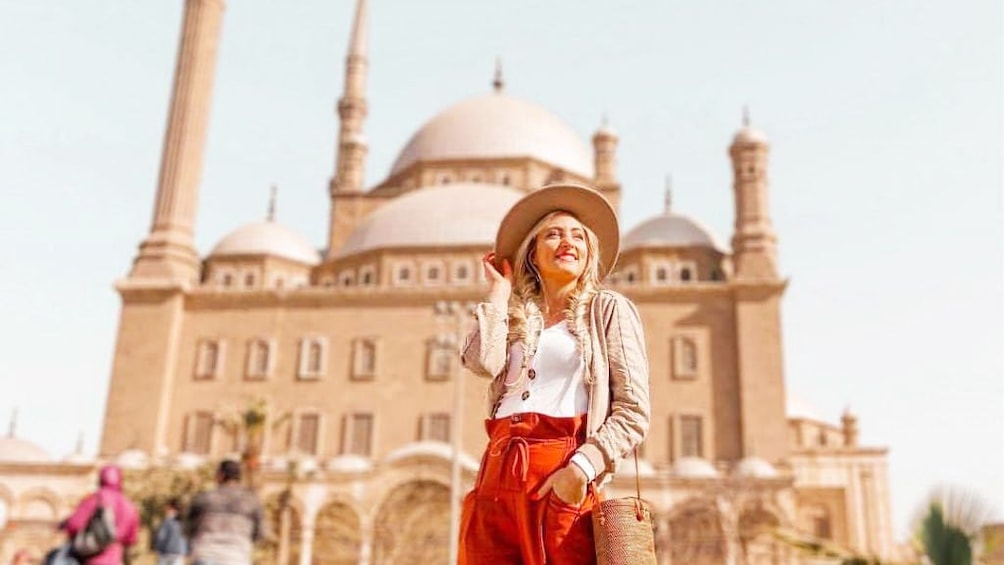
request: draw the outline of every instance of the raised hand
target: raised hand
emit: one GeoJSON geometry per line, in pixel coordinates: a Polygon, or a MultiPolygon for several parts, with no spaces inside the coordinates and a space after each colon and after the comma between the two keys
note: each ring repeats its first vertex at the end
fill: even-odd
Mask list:
{"type": "Polygon", "coordinates": [[[495,265],[496,257],[495,252],[490,252],[482,258],[482,263],[485,279],[489,282],[490,288],[487,301],[492,303],[501,308],[507,308],[513,285],[513,275],[512,268],[507,259],[503,259],[501,267],[501,273],[495,265]]]}

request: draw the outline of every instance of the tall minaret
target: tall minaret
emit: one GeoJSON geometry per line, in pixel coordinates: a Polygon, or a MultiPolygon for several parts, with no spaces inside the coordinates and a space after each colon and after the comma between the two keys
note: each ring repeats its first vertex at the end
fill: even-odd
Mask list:
{"type": "Polygon", "coordinates": [[[344,92],[338,103],[338,112],[340,120],[337,161],[335,175],[332,181],[332,191],[343,192],[359,192],[363,191],[364,173],[364,160],[367,153],[367,146],[362,133],[362,126],[367,113],[367,103],[365,97],[368,63],[368,13],[367,0],[358,0],[354,24],[351,34],[346,61],[344,92]]]}
{"type": "Polygon", "coordinates": [[[193,234],[198,191],[201,177],[213,81],[223,13],[225,5],[223,0],[186,0],[182,31],[177,59],[169,117],[164,142],[161,166],[153,217],[149,235],[141,244],[131,272],[130,278],[152,278],[183,282],[195,281],[199,274],[199,258],[194,246],[193,234]]]}
{"type": "Polygon", "coordinates": [[[329,235],[328,257],[334,256],[339,239],[337,225],[346,214],[336,212],[335,208],[340,205],[352,207],[349,214],[353,223],[357,215],[358,201],[339,201],[338,196],[362,193],[364,186],[364,168],[368,147],[362,132],[363,121],[367,115],[367,104],[365,96],[368,65],[368,0],[358,0],[346,58],[344,92],[338,103],[340,125],[335,173],[330,183],[332,207],[329,235]]]}
{"type": "Polygon", "coordinates": [[[729,151],[733,165],[734,179],[735,217],[734,232],[732,240],[735,274],[736,279],[747,280],[769,280],[778,278],[776,237],[769,215],[767,169],[769,147],[766,137],[750,126],[748,111],[744,110],[743,127],[736,133],[729,151]]]}
{"type": "Polygon", "coordinates": [[[617,185],[616,170],[616,150],[619,142],[619,138],[614,130],[610,127],[607,117],[604,116],[600,127],[593,135],[595,182],[598,186],[617,185]]]}

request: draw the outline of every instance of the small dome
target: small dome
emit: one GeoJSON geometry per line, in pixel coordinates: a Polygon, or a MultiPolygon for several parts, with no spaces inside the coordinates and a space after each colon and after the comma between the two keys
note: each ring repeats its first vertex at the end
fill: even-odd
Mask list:
{"type": "Polygon", "coordinates": [[[0,463],[45,463],[53,461],[46,451],[34,443],[11,436],[0,437],[0,463]]]}
{"type": "MultiPolygon", "coordinates": [[[[638,477],[648,477],[653,476],[657,473],[651,463],[644,459],[640,458],[638,460],[638,477]]],[[[628,476],[635,476],[635,467],[633,459],[626,459],[620,463],[621,465],[617,475],[628,476]]]]}
{"type": "Polygon", "coordinates": [[[188,452],[183,452],[177,454],[173,459],[173,465],[179,468],[188,470],[197,469],[206,463],[206,458],[200,455],[188,452]]]}
{"type": "Polygon", "coordinates": [[[741,128],[735,135],[733,140],[733,144],[767,144],[768,140],[765,134],[759,130],[747,125],[741,128]]]}
{"type": "Polygon", "coordinates": [[[149,463],[149,459],[146,453],[137,449],[131,449],[122,452],[117,457],[115,461],[118,466],[124,469],[141,469],[147,467],[149,463]]]}
{"type": "MultiPolygon", "coordinates": [[[[422,441],[409,444],[396,450],[388,455],[383,461],[390,463],[414,457],[431,457],[451,461],[453,456],[453,449],[451,445],[447,443],[436,441],[422,441]]],[[[469,455],[461,451],[460,456],[461,467],[470,471],[476,471],[479,466],[479,462],[469,455]]]]}
{"type": "Polygon", "coordinates": [[[273,221],[261,221],[245,225],[235,230],[223,238],[213,249],[209,256],[248,255],[273,255],[309,265],[314,265],[320,262],[319,252],[301,235],[273,221]]]}
{"type": "Polygon", "coordinates": [[[373,470],[373,464],[371,460],[365,457],[357,455],[347,454],[330,459],[325,466],[327,470],[338,473],[364,473],[373,470]]]}
{"type": "Polygon", "coordinates": [[[677,460],[672,469],[674,475],[683,478],[717,478],[719,474],[712,464],[704,459],[696,457],[684,457],[677,460]]]}
{"type": "Polygon", "coordinates": [[[386,203],[363,220],[351,234],[338,254],[342,257],[376,249],[400,247],[417,247],[459,245],[482,245],[490,248],[493,244],[498,226],[506,212],[524,193],[505,186],[474,183],[458,183],[417,189],[386,203]]]}
{"type": "Polygon", "coordinates": [[[810,420],[818,422],[826,422],[817,409],[802,398],[797,396],[789,391],[786,400],[786,410],[788,419],[799,419],[810,420]]]}
{"type": "Polygon", "coordinates": [[[626,250],[642,247],[710,247],[722,253],[727,253],[727,249],[713,232],[699,222],[687,216],[670,212],[650,218],[629,231],[624,237],[622,249],[626,250]]]}
{"type": "Polygon", "coordinates": [[[432,118],[416,132],[398,156],[391,170],[392,176],[416,162],[446,159],[532,157],[587,178],[593,177],[592,153],[579,136],[564,122],[549,111],[533,103],[497,92],[466,99],[444,110],[432,118]]]}
{"type": "Polygon", "coordinates": [[[773,478],[778,476],[776,469],[764,459],[757,457],[751,456],[742,459],[737,465],[734,472],[736,476],[748,478],[773,478]]]}

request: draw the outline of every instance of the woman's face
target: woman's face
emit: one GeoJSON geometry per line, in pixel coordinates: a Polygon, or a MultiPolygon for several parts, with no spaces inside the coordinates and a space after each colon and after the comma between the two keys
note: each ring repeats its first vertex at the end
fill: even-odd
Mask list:
{"type": "Polygon", "coordinates": [[[538,233],[534,247],[534,256],[533,261],[544,281],[560,284],[566,284],[579,278],[586,268],[588,257],[587,235],[581,223],[574,217],[565,213],[560,213],[547,220],[538,233]]]}

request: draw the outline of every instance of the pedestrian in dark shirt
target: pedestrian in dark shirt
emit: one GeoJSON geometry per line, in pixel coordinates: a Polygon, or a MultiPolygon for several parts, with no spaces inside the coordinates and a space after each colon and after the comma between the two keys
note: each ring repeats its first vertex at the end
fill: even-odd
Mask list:
{"type": "Polygon", "coordinates": [[[263,537],[262,524],[262,507],[256,495],[240,485],[241,467],[239,461],[225,460],[220,464],[217,476],[218,488],[198,495],[193,501],[188,513],[189,529],[192,533],[191,554],[195,565],[250,565],[252,561],[253,544],[263,537]]]}
{"type": "Polygon", "coordinates": [[[163,520],[157,530],[153,540],[153,550],[158,554],[158,565],[183,565],[185,556],[188,552],[187,541],[184,536],[181,523],[179,518],[181,510],[180,499],[172,498],[167,503],[163,520]]]}

